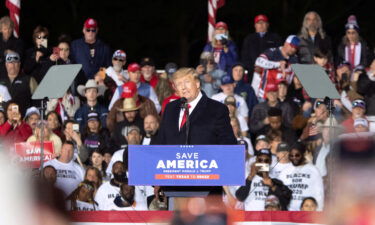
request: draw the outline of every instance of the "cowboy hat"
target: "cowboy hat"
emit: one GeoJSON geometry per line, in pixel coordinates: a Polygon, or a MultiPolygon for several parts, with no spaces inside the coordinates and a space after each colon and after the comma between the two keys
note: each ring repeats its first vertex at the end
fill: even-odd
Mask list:
{"type": "Polygon", "coordinates": [[[124,97],[123,102],[122,108],[117,108],[118,111],[122,112],[126,112],[138,110],[140,108],[141,104],[137,104],[135,99],[133,98],[125,98],[124,97]]]}
{"type": "Polygon", "coordinates": [[[86,83],[85,85],[80,85],[77,87],[77,91],[81,96],[85,97],[85,93],[86,89],[92,88],[96,88],[98,91],[98,96],[104,95],[104,94],[106,87],[102,85],[98,85],[94,79],[89,79],[86,83]]]}

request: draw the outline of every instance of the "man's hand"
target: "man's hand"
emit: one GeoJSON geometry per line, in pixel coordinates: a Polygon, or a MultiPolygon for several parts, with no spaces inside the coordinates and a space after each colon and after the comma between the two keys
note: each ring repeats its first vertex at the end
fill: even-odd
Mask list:
{"type": "Polygon", "coordinates": [[[258,173],[258,169],[255,165],[255,162],[251,164],[250,169],[250,173],[247,178],[248,180],[252,180],[257,173],[258,173]]]}
{"type": "Polygon", "coordinates": [[[82,146],[82,142],[80,134],[75,131],[72,131],[71,137],[76,143],[78,147],[82,146]]]}
{"type": "Polygon", "coordinates": [[[264,172],[262,173],[263,175],[263,184],[267,186],[272,187],[273,185],[272,179],[270,178],[268,172],[264,172]]]}
{"type": "Polygon", "coordinates": [[[39,62],[40,56],[41,58],[44,54],[40,51],[36,51],[36,57],[35,55],[36,62],[39,62]]]}
{"type": "Polygon", "coordinates": [[[263,120],[263,124],[267,125],[271,122],[269,122],[269,118],[267,117],[263,120]]]}
{"type": "Polygon", "coordinates": [[[312,103],[308,101],[305,101],[302,107],[302,111],[305,111],[303,112],[307,111],[312,108],[312,103]]]}
{"type": "Polygon", "coordinates": [[[267,172],[263,172],[263,184],[267,186],[273,190],[271,191],[275,191],[276,187],[273,183],[272,179],[269,177],[269,173],[267,172]]]}
{"type": "Polygon", "coordinates": [[[196,68],[196,70],[198,74],[202,74],[203,73],[205,69],[203,65],[198,65],[196,68]]]}
{"type": "Polygon", "coordinates": [[[212,83],[213,81],[213,79],[211,75],[207,74],[205,74],[204,77],[203,76],[205,82],[208,83],[212,83]]]}
{"type": "Polygon", "coordinates": [[[280,66],[280,68],[283,72],[285,70],[287,66],[287,62],[284,60],[280,61],[279,60],[280,66]]]}
{"type": "Polygon", "coordinates": [[[228,53],[229,51],[229,49],[226,44],[225,46],[224,44],[223,49],[225,53],[228,53]]]}
{"type": "Polygon", "coordinates": [[[16,126],[21,124],[22,120],[21,122],[21,114],[18,112],[14,112],[12,113],[13,115],[12,120],[12,124],[16,126]]]}
{"type": "Polygon", "coordinates": [[[56,54],[51,54],[50,59],[52,61],[58,61],[56,60],[60,57],[56,54]]]}

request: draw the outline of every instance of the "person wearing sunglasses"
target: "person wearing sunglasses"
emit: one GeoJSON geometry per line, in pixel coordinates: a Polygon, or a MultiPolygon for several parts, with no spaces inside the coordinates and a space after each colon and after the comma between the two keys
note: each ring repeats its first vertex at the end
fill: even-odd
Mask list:
{"type": "Polygon", "coordinates": [[[270,149],[264,148],[259,151],[256,157],[256,161],[250,165],[250,171],[246,178],[246,182],[245,186],[241,186],[236,192],[235,195],[238,200],[244,202],[245,211],[261,211],[265,210],[265,203],[267,196],[274,195],[278,198],[280,202],[281,210],[286,210],[292,195],[292,191],[286,186],[279,179],[271,178],[269,175],[270,170],[272,169],[271,164],[272,160],[271,153],[270,149]]]}
{"type": "Polygon", "coordinates": [[[3,78],[7,76],[5,65],[5,55],[11,51],[17,52],[21,56],[24,50],[24,45],[23,41],[19,38],[17,38],[13,35],[15,26],[14,23],[9,16],[5,16],[0,18],[0,78],[3,78]]]}
{"type": "Polygon", "coordinates": [[[343,126],[345,134],[346,133],[350,133],[354,132],[354,120],[358,118],[362,118],[366,119],[365,112],[366,114],[366,104],[364,100],[362,99],[355,99],[352,103],[351,116],[350,116],[345,120],[343,121],[341,125],[343,126]]]}
{"type": "Polygon", "coordinates": [[[318,204],[318,211],[322,211],[324,206],[324,191],[323,180],[317,167],[310,163],[307,163],[305,157],[305,145],[300,142],[296,142],[291,148],[289,152],[289,159],[293,166],[288,167],[283,170],[278,177],[281,181],[293,191],[293,195],[288,208],[289,211],[299,211],[303,199],[309,196],[313,197],[317,200],[318,204]]]}
{"type": "Polygon", "coordinates": [[[126,54],[122,49],[121,51],[120,49],[115,51],[112,57],[112,66],[109,66],[105,71],[108,76],[115,82],[117,86],[121,86],[122,85],[129,80],[129,76],[128,73],[122,68],[125,66],[126,62],[126,54]]]}
{"type": "Polygon", "coordinates": [[[38,85],[34,78],[30,76],[24,74],[21,70],[21,58],[19,54],[15,52],[9,52],[5,57],[5,63],[7,75],[6,77],[0,78],[0,84],[6,86],[11,96],[12,100],[16,102],[19,106],[19,110],[22,116],[24,116],[27,108],[32,107],[32,102],[31,97],[38,85]]]}
{"type": "Polygon", "coordinates": [[[367,67],[371,62],[370,60],[374,57],[368,46],[366,42],[360,35],[360,28],[357,21],[356,16],[352,15],[348,17],[347,22],[345,26],[345,35],[342,40],[338,47],[338,53],[337,64],[344,61],[348,61],[350,65],[351,70],[360,65],[367,67]]]}
{"type": "Polygon", "coordinates": [[[96,73],[99,71],[100,67],[107,67],[111,65],[111,58],[110,49],[108,45],[96,37],[99,30],[98,24],[96,20],[92,18],[88,18],[84,23],[83,30],[83,38],[78,39],[73,41],[71,45],[71,56],[73,61],[79,64],[82,64],[82,69],[87,79],[93,79],[96,73]]]}
{"type": "Polygon", "coordinates": [[[43,78],[45,74],[41,72],[42,64],[43,62],[47,60],[49,55],[51,51],[48,47],[48,38],[49,32],[47,28],[42,26],[38,26],[34,29],[33,34],[33,40],[34,46],[26,51],[25,56],[25,62],[23,66],[24,72],[29,75],[35,78],[38,83],[40,83],[43,78]]]}

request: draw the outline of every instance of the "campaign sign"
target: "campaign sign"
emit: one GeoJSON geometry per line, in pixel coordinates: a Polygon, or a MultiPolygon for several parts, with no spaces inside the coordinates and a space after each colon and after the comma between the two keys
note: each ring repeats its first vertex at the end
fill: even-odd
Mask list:
{"type": "Polygon", "coordinates": [[[236,186],[245,184],[245,149],[243,145],[130,145],[128,154],[129,160],[129,184],[134,185],[149,185],[172,186],[218,186],[229,185],[236,186]]]}
{"type": "MultiPolygon", "coordinates": [[[[39,168],[40,166],[41,144],[40,142],[22,142],[20,143],[15,143],[15,152],[18,157],[18,161],[25,166],[31,168],[39,168]]],[[[53,143],[50,141],[44,141],[44,162],[46,162],[52,159],[53,159],[54,149],[53,143]]]]}

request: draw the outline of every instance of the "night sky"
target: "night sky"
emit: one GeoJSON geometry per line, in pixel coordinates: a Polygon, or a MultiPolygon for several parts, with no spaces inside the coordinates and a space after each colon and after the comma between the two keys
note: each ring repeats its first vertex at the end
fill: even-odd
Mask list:
{"type": "MultiPolygon", "coordinates": [[[[167,62],[175,61],[179,66],[197,66],[199,56],[207,39],[207,0],[193,0],[189,1],[175,0],[37,0],[21,0],[21,23],[20,27],[21,37],[25,42],[27,47],[31,46],[32,31],[38,25],[46,26],[50,31],[49,46],[55,44],[58,36],[63,33],[67,33],[74,39],[81,37],[81,33],[84,20],[89,17],[95,18],[99,24],[99,38],[105,41],[113,51],[120,48],[126,50],[128,63],[138,61],[143,57],[148,56],[153,57],[159,69],[164,67],[167,62]]],[[[226,0],[226,4],[218,10],[217,18],[228,24],[231,37],[240,49],[244,38],[249,32],[253,32],[253,19],[257,14],[264,13],[270,18],[271,30],[277,32],[283,37],[299,32],[304,14],[308,11],[313,10],[317,11],[323,19],[324,27],[328,34],[332,38],[335,50],[344,33],[344,26],[348,16],[352,14],[356,15],[361,30],[361,34],[371,47],[375,44],[375,17],[373,1],[349,0],[266,0],[259,1],[249,0],[226,0]]],[[[0,9],[0,16],[9,14],[3,0],[0,9]]]]}

